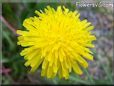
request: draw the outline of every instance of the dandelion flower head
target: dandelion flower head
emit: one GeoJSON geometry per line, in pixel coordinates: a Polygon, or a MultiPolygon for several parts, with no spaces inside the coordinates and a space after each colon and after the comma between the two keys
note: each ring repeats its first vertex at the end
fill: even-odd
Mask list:
{"type": "Polygon", "coordinates": [[[61,78],[69,79],[69,74],[72,70],[73,71],[77,74],[81,75],[83,73],[80,67],[83,66],[81,67],[87,68],[88,66],[88,64],[86,60],[93,60],[93,58],[91,50],[88,48],[93,48],[94,46],[92,43],[93,40],[96,40],[96,38],[91,32],[91,31],[94,27],[92,24],[85,19],[84,20],[80,20],[80,13],[79,15],[78,11],[71,11],[67,8],[63,6],[58,6],[56,10],[53,8],[49,6],[48,6],[43,10],[45,11],[39,10],[41,11],[35,11],[35,12],[37,15],[33,17],[28,18],[24,20],[23,25],[26,29],[25,31],[19,30],[17,30],[17,34],[19,34],[18,38],[18,42],[17,44],[22,46],[24,48],[20,54],[23,56],[26,61],[25,64],[25,66],[30,66],[31,68],[30,72],[33,72],[39,68],[37,67],[41,66],[42,70],[41,71],[41,76],[44,76],[48,78],[52,78],[56,76],[57,75],[61,78]]]}

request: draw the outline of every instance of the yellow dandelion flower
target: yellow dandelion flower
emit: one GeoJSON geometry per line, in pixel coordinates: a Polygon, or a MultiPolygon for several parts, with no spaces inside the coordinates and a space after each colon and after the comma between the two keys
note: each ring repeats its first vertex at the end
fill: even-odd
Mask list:
{"type": "Polygon", "coordinates": [[[42,10],[38,11],[36,11],[34,12],[38,15],[37,16],[31,17],[24,20],[23,25],[27,30],[25,31],[17,30],[18,35],[19,34],[18,40],[18,45],[25,47],[20,54],[23,56],[26,61],[25,66],[30,66],[31,68],[30,72],[34,72],[41,64],[42,67],[41,76],[45,76],[48,78],[52,78],[56,76],[57,75],[61,78],[69,79],[69,74],[72,70],[79,75],[83,73],[80,67],[78,66],[81,66],[85,68],[88,67],[88,64],[86,60],[85,59],[89,60],[93,60],[93,56],[91,55],[92,53],[89,48],[95,47],[94,46],[92,43],[93,40],[96,40],[96,37],[89,32],[94,28],[89,21],[88,23],[87,20],[81,20],[79,19],[80,15],[77,11],[72,12],[67,8],[59,6],[58,5],[57,10],[49,6],[46,6],[48,7],[44,9],[44,13],[42,10]]]}

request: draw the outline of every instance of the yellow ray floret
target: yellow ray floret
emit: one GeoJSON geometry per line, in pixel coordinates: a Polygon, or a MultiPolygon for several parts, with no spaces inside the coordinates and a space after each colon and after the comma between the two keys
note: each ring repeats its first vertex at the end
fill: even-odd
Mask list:
{"type": "Polygon", "coordinates": [[[37,16],[31,17],[24,20],[23,25],[27,30],[25,31],[17,30],[18,35],[19,33],[18,41],[18,45],[25,47],[23,51],[22,49],[21,56],[24,56],[24,59],[27,60],[25,64],[25,66],[30,66],[31,68],[30,72],[33,72],[38,69],[38,68],[41,64],[42,66],[41,76],[45,76],[48,78],[52,78],[56,76],[57,74],[61,78],[69,79],[69,74],[72,70],[76,73],[80,75],[83,73],[80,67],[81,66],[85,68],[89,67],[88,66],[88,64],[86,60],[93,60],[93,56],[91,55],[92,53],[89,48],[93,48],[94,46],[92,43],[93,40],[96,40],[96,37],[89,32],[94,28],[89,21],[88,23],[87,20],[81,20],[79,19],[80,15],[77,11],[72,12],[67,8],[59,6],[58,5],[57,10],[49,6],[46,6],[48,7],[43,10],[45,11],[36,11],[34,12],[38,15],[37,16]]]}

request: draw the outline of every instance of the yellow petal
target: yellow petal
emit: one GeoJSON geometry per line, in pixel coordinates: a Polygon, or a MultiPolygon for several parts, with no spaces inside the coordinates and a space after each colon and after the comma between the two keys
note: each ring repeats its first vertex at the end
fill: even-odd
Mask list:
{"type": "Polygon", "coordinates": [[[82,70],[81,70],[76,62],[77,61],[72,61],[72,65],[74,72],[80,75],[83,73],[82,70]]]}

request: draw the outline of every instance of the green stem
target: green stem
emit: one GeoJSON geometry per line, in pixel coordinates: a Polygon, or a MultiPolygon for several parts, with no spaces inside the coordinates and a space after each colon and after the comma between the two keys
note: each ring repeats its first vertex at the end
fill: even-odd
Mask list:
{"type": "Polygon", "coordinates": [[[85,71],[91,83],[91,84],[95,84],[93,78],[92,77],[87,70],[86,68],[85,71]]]}

